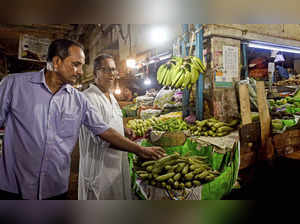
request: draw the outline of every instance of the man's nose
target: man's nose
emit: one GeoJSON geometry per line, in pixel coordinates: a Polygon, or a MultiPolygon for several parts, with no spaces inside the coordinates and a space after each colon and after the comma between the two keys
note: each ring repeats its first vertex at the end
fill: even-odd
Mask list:
{"type": "Polygon", "coordinates": [[[79,67],[77,71],[77,74],[81,76],[82,74],[83,76],[83,68],[81,67],[79,67]]]}

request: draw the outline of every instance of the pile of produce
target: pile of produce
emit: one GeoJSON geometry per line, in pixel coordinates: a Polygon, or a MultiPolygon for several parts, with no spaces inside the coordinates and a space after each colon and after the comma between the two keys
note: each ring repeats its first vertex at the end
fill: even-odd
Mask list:
{"type": "Polygon", "coordinates": [[[186,122],[179,118],[171,118],[164,120],[158,119],[161,121],[159,122],[153,126],[153,130],[162,131],[172,132],[177,131],[187,130],[188,128],[188,126],[186,122]]]}
{"type": "Polygon", "coordinates": [[[136,119],[128,121],[127,127],[133,130],[135,134],[135,135],[140,137],[145,135],[148,130],[151,129],[155,131],[163,131],[172,132],[186,130],[188,129],[188,125],[182,119],[177,117],[173,117],[161,119],[156,117],[151,117],[153,118],[142,120],[144,119],[136,119]]]}
{"type": "Polygon", "coordinates": [[[145,136],[146,133],[152,126],[157,125],[160,123],[161,123],[161,121],[160,119],[156,117],[153,117],[149,119],[137,119],[129,120],[127,124],[127,127],[130,128],[134,132],[136,136],[141,137],[141,136],[145,136]]]}
{"type": "Polygon", "coordinates": [[[144,119],[136,119],[128,121],[127,127],[133,130],[136,136],[141,137],[146,135],[147,131],[151,130],[154,131],[175,132],[189,130],[191,136],[205,136],[220,137],[224,136],[228,134],[235,129],[239,122],[238,120],[233,120],[229,123],[221,122],[213,118],[201,121],[197,121],[193,124],[189,124],[178,117],[164,117],[160,118],[156,117],[151,117],[153,118],[142,120],[144,119]]]}
{"type": "Polygon", "coordinates": [[[273,84],[276,86],[295,86],[300,85],[300,75],[295,76],[297,77],[292,77],[288,79],[276,82],[276,83],[273,84]]]}
{"type": "Polygon", "coordinates": [[[229,123],[227,123],[221,122],[213,118],[205,120],[195,122],[195,125],[190,126],[190,130],[192,135],[195,136],[205,136],[220,137],[224,136],[228,134],[235,129],[239,122],[238,120],[233,120],[229,123]]]}
{"type": "Polygon", "coordinates": [[[205,67],[202,62],[199,58],[192,56],[188,56],[190,57],[182,58],[178,57],[174,57],[167,62],[167,63],[160,66],[157,72],[157,79],[159,83],[165,86],[171,87],[176,89],[179,88],[183,89],[187,87],[190,89],[191,88],[193,84],[195,84],[199,77],[199,74],[205,72],[205,67]]]}
{"type": "Polygon", "coordinates": [[[277,100],[272,99],[268,100],[269,105],[270,109],[271,117],[274,119],[292,119],[293,117],[293,115],[300,115],[300,98],[294,97],[289,97],[290,96],[277,100]]]}
{"type": "Polygon", "coordinates": [[[292,97],[288,96],[284,98],[276,100],[272,99],[268,100],[269,105],[270,109],[270,113],[272,118],[272,132],[275,133],[280,133],[286,130],[286,128],[289,128],[294,126],[297,125],[297,119],[295,119],[295,115],[300,115],[300,96],[299,98],[300,91],[299,91],[292,97]]]}
{"type": "Polygon", "coordinates": [[[199,186],[204,183],[209,182],[215,179],[215,177],[219,175],[219,171],[213,171],[207,162],[207,158],[202,156],[182,156],[177,153],[167,156],[155,161],[143,161],[139,159],[134,161],[135,169],[138,176],[149,184],[156,187],[163,188],[168,190],[175,189],[179,189],[190,188],[199,186]]]}

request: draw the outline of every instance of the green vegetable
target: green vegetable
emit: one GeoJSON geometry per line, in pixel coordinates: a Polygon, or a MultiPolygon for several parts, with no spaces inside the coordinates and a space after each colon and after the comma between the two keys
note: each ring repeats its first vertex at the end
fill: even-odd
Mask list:
{"type": "Polygon", "coordinates": [[[141,167],[145,167],[149,165],[153,165],[156,161],[145,161],[147,162],[142,163],[141,167]]]}
{"type": "Polygon", "coordinates": [[[181,175],[182,174],[178,173],[172,178],[176,181],[178,181],[180,179],[181,175]]]}
{"type": "Polygon", "coordinates": [[[147,166],[146,170],[149,172],[151,172],[153,168],[153,166],[149,165],[151,166],[147,166]]]}
{"type": "Polygon", "coordinates": [[[231,122],[227,124],[229,127],[233,127],[237,125],[239,122],[239,120],[232,120],[231,122]]]}
{"type": "Polygon", "coordinates": [[[178,188],[179,187],[179,183],[180,182],[176,181],[174,183],[174,188],[178,188]]]}
{"type": "Polygon", "coordinates": [[[181,172],[185,165],[185,163],[179,163],[176,169],[176,172],[181,172]]]}
{"type": "Polygon", "coordinates": [[[194,176],[194,173],[192,172],[188,173],[185,175],[185,180],[192,180],[194,176]]]}
{"type": "Polygon", "coordinates": [[[148,178],[148,174],[141,174],[139,175],[142,180],[143,178],[143,180],[148,178]]]}
{"type": "Polygon", "coordinates": [[[186,182],[185,185],[184,183],[185,187],[190,188],[192,187],[192,183],[189,181],[190,182],[186,182]]]}
{"type": "Polygon", "coordinates": [[[196,186],[200,186],[201,185],[200,181],[196,180],[193,180],[192,183],[196,186]]]}
{"type": "Polygon", "coordinates": [[[184,175],[188,173],[189,169],[189,165],[186,165],[183,169],[181,173],[184,175]]]}
{"type": "Polygon", "coordinates": [[[228,132],[232,131],[233,129],[233,128],[225,126],[224,126],[222,127],[221,127],[217,129],[217,133],[228,132]]]}
{"type": "Polygon", "coordinates": [[[172,173],[168,173],[157,177],[156,178],[155,180],[160,182],[163,181],[164,181],[174,176],[175,174],[173,171],[172,173]]]}

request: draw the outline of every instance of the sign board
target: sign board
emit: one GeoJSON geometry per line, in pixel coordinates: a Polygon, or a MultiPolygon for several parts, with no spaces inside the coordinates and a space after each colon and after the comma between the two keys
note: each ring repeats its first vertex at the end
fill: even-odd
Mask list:
{"type": "Polygon", "coordinates": [[[47,58],[48,48],[51,42],[51,40],[47,38],[41,38],[39,37],[26,34],[22,34],[20,35],[19,44],[19,51],[18,58],[21,60],[35,61],[42,62],[46,62],[47,58]]]}
{"type": "Polygon", "coordinates": [[[226,80],[221,80],[227,82],[231,82],[239,77],[239,57],[238,50],[240,50],[236,47],[228,46],[223,46],[223,61],[224,73],[224,77],[222,77],[226,80]]]}

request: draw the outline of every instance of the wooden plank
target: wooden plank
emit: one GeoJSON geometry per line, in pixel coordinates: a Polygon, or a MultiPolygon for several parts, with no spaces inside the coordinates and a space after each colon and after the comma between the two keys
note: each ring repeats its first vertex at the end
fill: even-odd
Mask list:
{"type": "Polygon", "coordinates": [[[271,120],[269,112],[265,90],[264,82],[262,81],[258,81],[257,83],[256,81],[257,96],[258,108],[260,121],[261,129],[261,148],[259,154],[259,158],[263,160],[271,158],[274,155],[270,155],[274,150],[272,152],[272,147],[270,146],[271,142],[268,140],[270,135],[270,124],[271,120]]]}
{"type": "Polygon", "coordinates": [[[249,95],[248,86],[245,84],[243,84],[239,86],[240,104],[241,116],[242,120],[242,124],[244,125],[252,123],[251,114],[250,103],[250,99],[249,95]]]}
{"type": "Polygon", "coordinates": [[[256,152],[254,151],[250,151],[252,152],[241,153],[240,156],[240,165],[239,169],[241,170],[246,168],[254,164],[256,160],[256,152]]]}
{"type": "Polygon", "coordinates": [[[240,127],[239,132],[240,140],[241,144],[252,142],[255,143],[260,141],[261,134],[260,133],[260,123],[258,122],[254,122],[249,124],[243,125],[240,127]]]}
{"type": "Polygon", "coordinates": [[[261,140],[262,146],[265,146],[267,139],[270,135],[270,117],[269,110],[266,97],[265,90],[264,82],[263,81],[259,81],[256,83],[257,87],[257,96],[259,115],[261,127],[261,140]]]}

